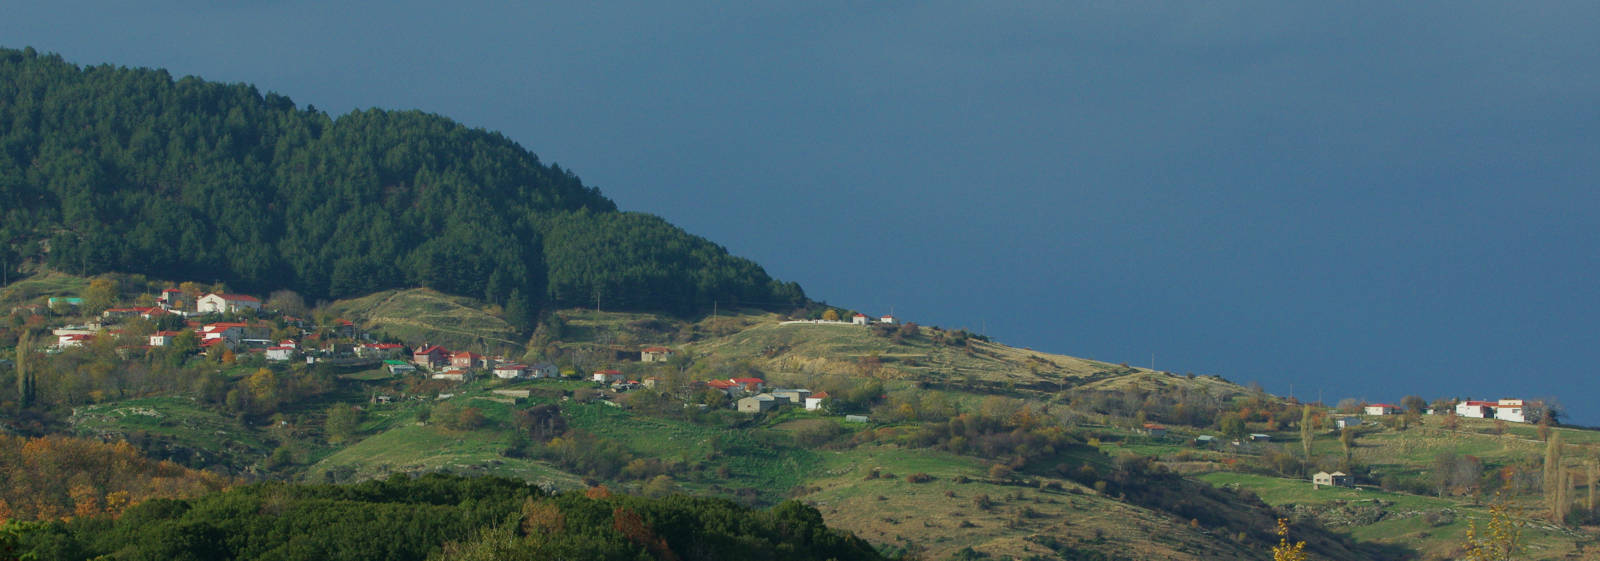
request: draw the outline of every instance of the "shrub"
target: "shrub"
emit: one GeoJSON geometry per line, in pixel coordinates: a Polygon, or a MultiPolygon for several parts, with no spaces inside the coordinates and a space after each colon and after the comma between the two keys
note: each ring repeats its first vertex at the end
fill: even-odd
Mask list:
{"type": "Polygon", "coordinates": [[[910,475],[906,477],[906,481],[913,483],[925,483],[933,481],[935,479],[928,474],[919,472],[910,475]]]}

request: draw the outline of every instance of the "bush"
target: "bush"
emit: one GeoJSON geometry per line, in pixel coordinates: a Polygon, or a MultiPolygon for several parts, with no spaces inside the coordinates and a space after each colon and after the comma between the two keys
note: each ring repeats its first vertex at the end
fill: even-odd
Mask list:
{"type": "Polygon", "coordinates": [[[1424,514],[1423,518],[1425,522],[1434,527],[1444,526],[1453,523],[1455,519],[1455,513],[1451,510],[1440,510],[1438,511],[1430,511],[1424,514]]]}
{"type": "Polygon", "coordinates": [[[910,475],[906,477],[906,481],[913,483],[925,483],[933,481],[935,479],[928,474],[919,472],[910,475]]]}
{"type": "Polygon", "coordinates": [[[1009,466],[1002,464],[995,464],[988,470],[989,477],[992,479],[1007,479],[1012,475],[1013,471],[1009,466]]]}

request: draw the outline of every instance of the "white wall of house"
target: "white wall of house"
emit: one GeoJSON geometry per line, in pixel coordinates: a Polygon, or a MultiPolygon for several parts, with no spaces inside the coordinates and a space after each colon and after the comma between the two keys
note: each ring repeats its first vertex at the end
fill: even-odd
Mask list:
{"type": "Polygon", "coordinates": [[[196,305],[197,311],[201,313],[227,313],[239,311],[245,309],[260,310],[260,301],[244,300],[228,300],[217,294],[208,294],[198,299],[196,305]]]}

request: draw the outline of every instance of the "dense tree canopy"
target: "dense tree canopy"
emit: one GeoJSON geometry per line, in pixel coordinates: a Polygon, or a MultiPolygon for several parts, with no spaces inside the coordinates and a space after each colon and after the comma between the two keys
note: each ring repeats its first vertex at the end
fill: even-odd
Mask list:
{"type": "Polygon", "coordinates": [[[421,286],[520,307],[519,314],[554,303],[692,314],[717,302],[786,309],[805,300],[797,285],[774,282],[759,266],[653,216],[618,212],[614,203],[566,169],[547,164],[506,137],[417,111],[361,110],[336,118],[248,85],[211,83],[194,77],[175,79],[165,71],[104,66],[79,67],[33,51],[0,49],[0,239],[0,267],[10,271],[27,258],[75,273],[123,271],[162,277],[227,281],[234,288],[262,292],[289,287],[312,299],[347,297],[386,288],[421,286]]]}
{"type": "Polygon", "coordinates": [[[188,500],[155,499],[130,508],[119,518],[92,516],[28,528],[19,538],[21,551],[45,559],[89,559],[108,554],[120,559],[230,559],[319,560],[530,559],[614,560],[661,559],[701,560],[732,559],[795,561],[827,559],[873,561],[883,559],[867,543],[851,535],[826,528],[817,510],[791,501],[765,511],[753,511],[724,500],[678,496],[655,499],[613,495],[601,488],[553,496],[524,482],[495,478],[468,478],[435,474],[412,479],[404,475],[346,486],[271,483],[241,487],[188,500]]]}

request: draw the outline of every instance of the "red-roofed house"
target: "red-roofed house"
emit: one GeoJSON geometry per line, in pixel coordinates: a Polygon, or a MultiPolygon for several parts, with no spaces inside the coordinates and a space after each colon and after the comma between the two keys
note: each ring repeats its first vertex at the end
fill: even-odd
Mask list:
{"type": "Polygon", "coordinates": [[[404,346],[396,343],[375,343],[359,345],[356,349],[357,355],[363,358],[380,358],[384,359],[400,357],[404,352],[404,346]]]}
{"type": "Polygon", "coordinates": [[[1164,437],[1167,432],[1167,428],[1161,425],[1153,423],[1144,423],[1142,427],[1142,431],[1152,437],[1164,437]]]}
{"type": "Polygon", "coordinates": [[[670,348],[664,347],[656,346],[644,348],[641,352],[641,361],[646,363],[653,362],[665,362],[675,353],[670,348]]]}
{"type": "Polygon", "coordinates": [[[1401,410],[1399,406],[1383,403],[1369,404],[1364,406],[1364,414],[1369,415],[1395,415],[1400,414],[1401,410]]]}
{"type": "Polygon", "coordinates": [[[864,314],[860,313],[855,313],[852,318],[852,323],[859,325],[866,325],[870,322],[870,318],[864,314]]]}
{"type": "Polygon", "coordinates": [[[157,298],[157,302],[160,306],[167,307],[177,307],[181,308],[183,302],[187,297],[180,289],[174,288],[170,288],[162,291],[161,296],[157,298]]]}
{"type": "Polygon", "coordinates": [[[884,315],[879,319],[879,323],[890,324],[896,323],[895,317],[891,315],[884,315]]]}
{"type": "Polygon", "coordinates": [[[453,368],[468,369],[477,369],[484,368],[486,363],[484,356],[468,351],[453,353],[450,363],[453,368]]]}
{"type": "Polygon", "coordinates": [[[261,307],[261,301],[254,297],[246,295],[230,294],[207,294],[197,300],[196,308],[199,313],[232,313],[246,310],[259,311],[261,307]]]}
{"type": "Polygon", "coordinates": [[[413,352],[413,362],[417,365],[431,370],[445,366],[450,363],[450,352],[440,346],[434,345],[426,345],[422,348],[413,352]]]}
{"type": "Polygon", "coordinates": [[[731,394],[736,391],[739,391],[742,386],[730,380],[712,380],[705,383],[707,387],[719,390],[725,393],[731,394]]]}

